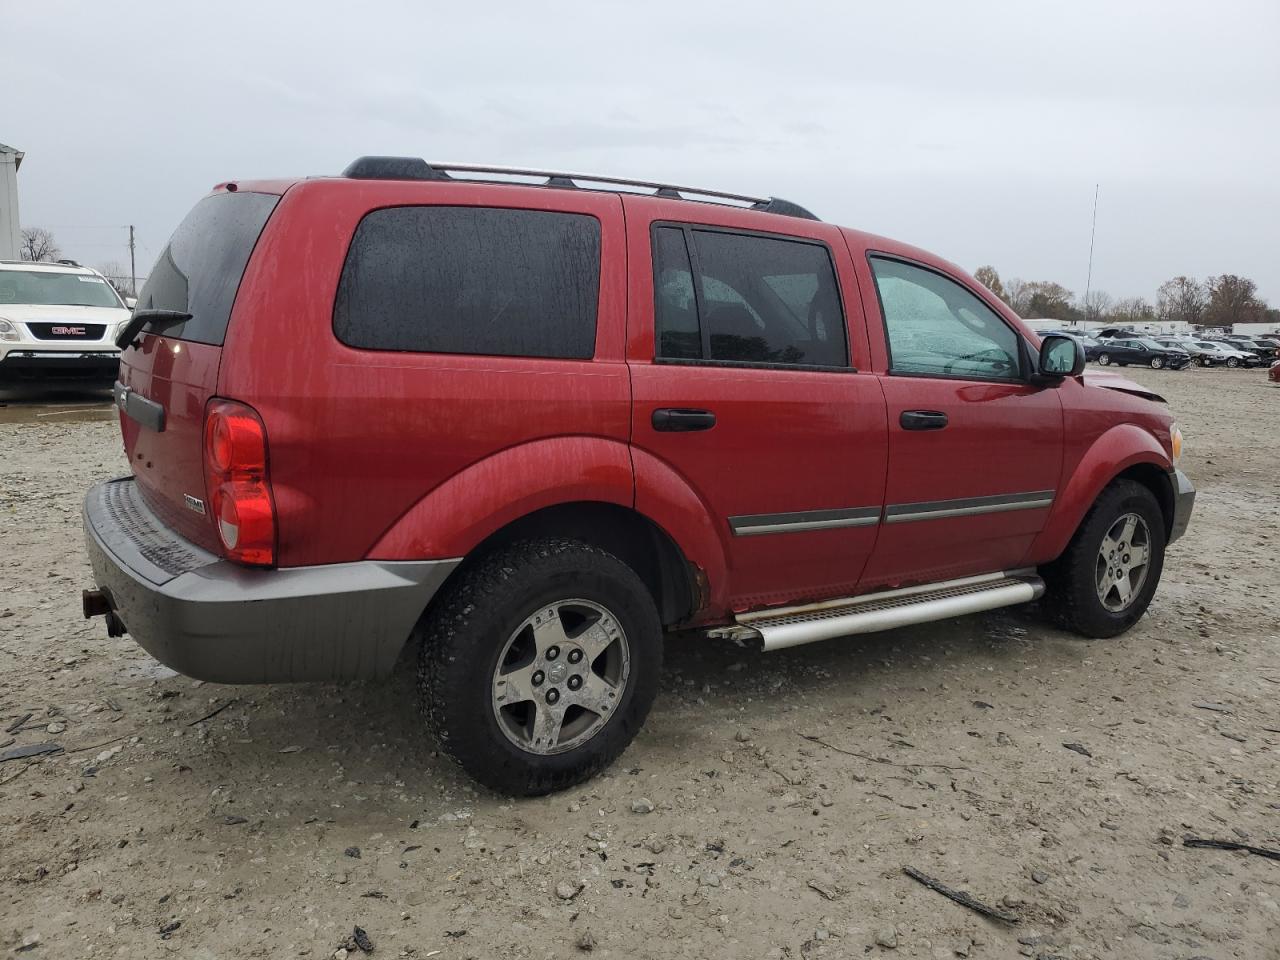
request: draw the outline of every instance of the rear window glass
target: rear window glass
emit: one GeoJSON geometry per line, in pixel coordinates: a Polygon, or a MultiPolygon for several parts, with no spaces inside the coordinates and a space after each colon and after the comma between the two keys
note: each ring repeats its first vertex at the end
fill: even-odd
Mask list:
{"type": "Polygon", "coordinates": [[[138,297],[137,309],[162,309],[190,313],[193,319],[165,328],[166,336],[216,345],[223,343],[234,299],[251,253],[266,222],[280,199],[277,195],[243,192],[213,194],[200,201],[182,222],[159,257],[138,297]]]}
{"type": "Polygon", "coordinates": [[[358,226],[345,264],[335,304],[334,329],[339,339],[350,346],[378,350],[583,359],[594,356],[600,267],[600,224],[594,217],[579,214],[498,208],[424,206],[389,208],[370,212],[358,226]]]}

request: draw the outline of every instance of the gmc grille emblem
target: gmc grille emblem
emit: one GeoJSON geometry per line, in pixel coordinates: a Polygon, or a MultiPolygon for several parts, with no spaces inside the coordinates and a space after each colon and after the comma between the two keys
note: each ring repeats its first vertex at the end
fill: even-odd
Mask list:
{"type": "Polygon", "coordinates": [[[87,331],[85,327],[79,326],[52,326],[51,331],[52,335],[71,336],[85,336],[87,331]]]}

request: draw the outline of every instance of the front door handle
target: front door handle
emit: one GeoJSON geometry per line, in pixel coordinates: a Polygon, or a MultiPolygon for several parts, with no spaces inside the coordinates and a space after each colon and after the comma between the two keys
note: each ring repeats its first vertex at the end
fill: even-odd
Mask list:
{"type": "Polygon", "coordinates": [[[678,408],[660,408],[653,411],[651,422],[655,431],[672,432],[686,432],[708,430],[716,424],[716,417],[714,413],[706,410],[678,408]]]}
{"type": "Polygon", "coordinates": [[[900,416],[900,426],[906,430],[936,430],[945,428],[948,424],[948,418],[946,414],[940,411],[928,410],[912,410],[902,412],[900,416]]]}

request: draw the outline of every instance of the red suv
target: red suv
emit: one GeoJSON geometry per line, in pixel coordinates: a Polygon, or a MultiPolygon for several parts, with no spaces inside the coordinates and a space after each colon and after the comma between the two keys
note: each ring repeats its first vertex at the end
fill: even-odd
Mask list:
{"type": "Polygon", "coordinates": [[[1071,337],[1038,337],[965,271],[915,247],[821,222],[789,202],[611,178],[366,157],[338,177],[220,184],[193,208],[160,256],[125,332],[116,397],[132,476],[95,485],[84,503],[87,546],[98,588],[85,592],[85,610],[188,676],[233,683],[370,678],[388,674],[408,642],[414,646],[424,715],[442,746],[479,780],[501,791],[536,795],[576,783],[616,758],[639,729],[658,690],[664,630],[698,628],[778,648],[1043,599],[1056,622],[1094,638],[1122,633],[1146,611],[1160,577],[1165,547],[1186,529],[1195,491],[1175,465],[1182,439],[1162,399],[1113,373],[1084,374],[1082,350],[1071,337]]]}

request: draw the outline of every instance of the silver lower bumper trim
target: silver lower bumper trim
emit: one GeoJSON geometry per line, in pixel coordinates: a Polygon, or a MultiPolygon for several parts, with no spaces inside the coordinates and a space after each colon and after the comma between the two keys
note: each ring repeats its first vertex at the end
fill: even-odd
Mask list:
{"type": "Polygon", "coordinates": [[[187,676],[215,682],[244,683],[363,679],[390,673],[418,617],[460,560],[406,561],[367,561],[271,570],[246,568],[215,557],[166,528],[137,496],[132,477],[94,486],[86,497],[84,515],[86,546],[96,583],[131,636],[156,659],[187,676]]]}

